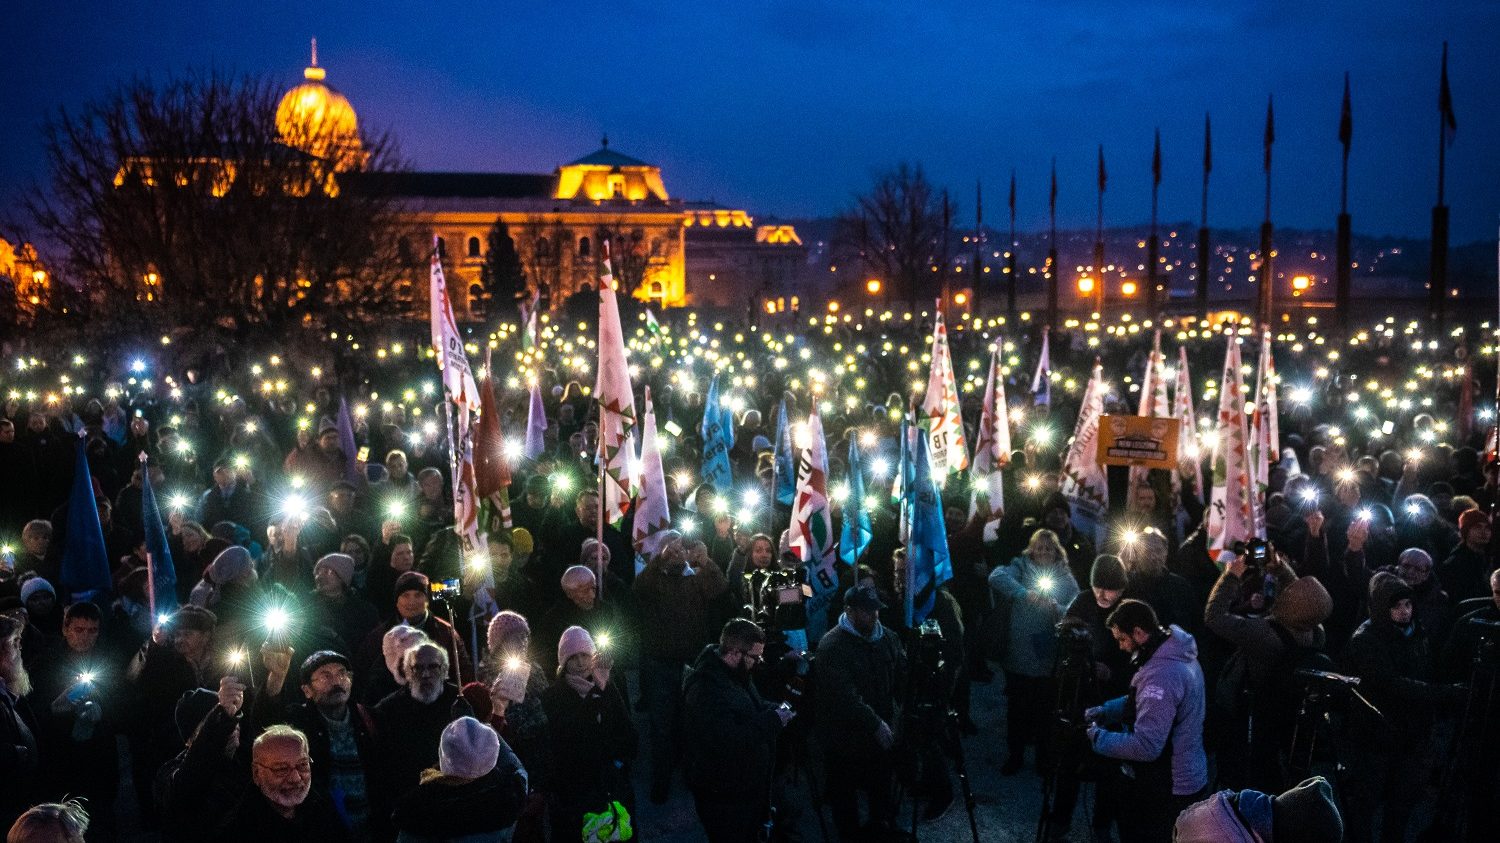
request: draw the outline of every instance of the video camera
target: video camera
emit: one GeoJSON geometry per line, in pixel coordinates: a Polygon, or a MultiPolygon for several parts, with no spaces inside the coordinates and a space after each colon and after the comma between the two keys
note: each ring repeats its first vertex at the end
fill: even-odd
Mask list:
{"type": "MultiPolygon", "coordinates": [[[[791,630],[801,631],[806,629],[805,596],[799,570],[751,570],[744,574],[745,592],[749,601],[746,606],[748,617],[759,625],[770,635],[784,635],[791,630]]],[[[805,645],[798,649],[806,649],[805,645]]]]}

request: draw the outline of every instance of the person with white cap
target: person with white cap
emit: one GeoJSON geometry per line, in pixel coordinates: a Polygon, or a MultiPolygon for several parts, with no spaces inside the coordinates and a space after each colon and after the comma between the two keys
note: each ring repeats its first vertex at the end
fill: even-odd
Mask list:
{"type": "Polygon", "coordinates": [[[582,627],[569,627],[558,642],[559,680],[542,693],[552,760],[542,788],[552,795],[552,829],[557,839],[570,839],[581,832],[587,815],[611,811],[617,804],[627,820],[635,805],[628,768],[637,753],[638,735],[618,686],[610,681],[612,658],[596,649],[594,638],[582,627]]]}
{"type": "Polygon", "coordinates": [[[397,843],[435,843],[451,841],[466,843],[498,843],[509,840],[526,793],[527,775],[514,754],[493,728],[468,715],[448,724],[441,736],[438,767],[424,771],[419,785],[396,801],[391,820],[397,831],[397,843]]]}

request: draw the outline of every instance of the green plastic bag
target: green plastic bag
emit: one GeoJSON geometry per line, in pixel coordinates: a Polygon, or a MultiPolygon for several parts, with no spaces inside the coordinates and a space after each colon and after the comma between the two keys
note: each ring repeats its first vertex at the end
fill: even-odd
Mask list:
{"type": "Polygon", "coordinates": [[[633,831],[629,811],[618,801],[612,801],[605,811],[597,813],[586,813],[583,818],[582,837],[583,843],[610,843],[614,841],[628,841],[633,839],[633,831]]]}

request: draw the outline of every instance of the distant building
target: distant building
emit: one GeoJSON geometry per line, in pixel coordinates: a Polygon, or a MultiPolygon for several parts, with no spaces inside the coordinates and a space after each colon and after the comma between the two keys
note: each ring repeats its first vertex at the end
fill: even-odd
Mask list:
{"type": "MultiPolygon", "coordinates": [[[[606,242],[617,288],[660,307],[755,305],[762,292],[795,290],[808,252],[790,225],[760,225],[744,210],[674,198],[668,193],[659,167],[611,149],[606,137],[598,150],[547,173],[443,172],[358,173],[357,145],[326,139],[357,137],[357,117],[347,99],[326,84],[326,71],[317,65],[314,45],[313,63],[304,73],[304,81],[286,93],[278,110],[278,124],[286,144],[320,158],[332,153],[340,160],[332,162],[343,187],[393,197],[408,225],[440,238],[456,309],[472,318],[484,317],[485,305],[481,274],[488,247],[488,234],[498,220],[506,225],[532,290],[555,308],[573,294],[597,287],[606,242]]],[[[415,303],[426,286],[426,278],[412,278],[407,296],[415,303]]]]}

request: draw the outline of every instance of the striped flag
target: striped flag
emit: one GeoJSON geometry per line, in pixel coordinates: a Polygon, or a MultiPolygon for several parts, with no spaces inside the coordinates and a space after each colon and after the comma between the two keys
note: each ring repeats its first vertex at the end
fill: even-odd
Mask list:
{"type": "Polygon", "coordinates": [[[933,477],[940,487],[945,485],[948,475],[965,470],[969,464],[957,390],[943,317],[940,309],[935,315],[929,382],[922,408],[922,425],[930,442],[933,477]]]}
{"type": "Polygon", "coordinates": [[[1044,326],[1041,350],[1031,386],[1034,406],[1050,406],[1050,384],[1051,380],[1050,357],[1050,330],[1049,326],[1044,326]]]}
{"type": "Polygon", "coordinates": [[[635,451],[634,434],[636,415],[608,248],[606,241],[600,283],[599,349],[599,361],[595,391],[599,407],[599,434],[603,455],[604,487],[603,491],[604,522],[618,526],[632,505],[630,460],[635,451]]]}
{"type": "Polygon", "coordinates": [[[645,389],[641,455],[641,476],[639,494],[636,500],[632,539],[639,553],[648,558],[655,555],[661,533],[669,529],[671,524],[663,465],[660,450],[650,389],[648,385],[645,389]]]}
{"type": "MultiPolygon", "coordinates": [[[[1166,417],[1169,411],[1164,373],[1164,360],[1160,348],[1161,332],[1159,328],[1154,332],[1152,350],[1149,355],[1142,381],[1137,415],[1145,417],[1166,417]]],[[[1131,466],[1128,473],[1128,488],[1133,492],[1137,487],[1149,485],[1150,469],[1139,466],[1131,466]]]]}
{"type": "Polygon", "coordinates": [[[807,570],[806,581],[814,592],[805,605],[809,636],[815,639],[822,634],[828,605],[837,589],[838,581],[836,568],[837,556],[827,490],[827,454],[820,417],[815,408],[808,420],[794,436],[794,444],[797,450],[797,465],[796,488],[790,527],[789,546],[807,570]]]}
{"type": "Polygon", "coordinates": [[[1076,524],[1080,530],[1092,536],[1097,544],[1102,544],[1103,523],[1109,500],[1106,473],[1097,458],[1097,446],[1106,390],[1103,378],[1102,363],[1096,359],[1090,380],[1085,390],[1073,436],[1063,464],[1061,491],[1072,505],[1076,524]]]}
{"type": "Polygon", "coordinates": [[[998,349],[992,349],[990,365],[984,395],[978,434],[978,442],[970,471],[971,487],[971,516],[979,511],[979,499],[985,500],[985,521],[993,521],[1002,517],[1004,512],[1003,485],[1003,469],[1009,465],[1011,450],[1008,407],[1000,367],[998,349]]]}
{"type": "Polygon", "coordinates": [[[1241,375],[1241,355],[1236,335],[1226,334],[1227,348],[1221,381],[1213,463],[1213,483],[1210,496],[1207,531],[1210,555],[1217,559],[1234,543],[1247,541],[1254,537],[1254,523],[1251,495],[1252,478],[1247,463],[1248,430],[1244,410],[1245,398],[1241,375]]]}
{"type": "Polygon", "coordinates": [[[1202,502],[1204,489],[1200,449],[1197,432],[1195,401],[1193,395],[1186,346],[1180,346],[1175,388],[1173,415],[1179,420],[1178,459],[1179,473],[1183,480],[1190,483],[1190,493],[1202,502]]]}
{"type": "Polygon", "coordinates": [[[1278,382],[1272,354],[1271,334],[1267,331],[1263,333],[1260,351],[1249,447],[1256,534],[1265,539],[1264,503],[1268,492],[1270,468],[1280,461],[1278,404],[1276,393],[1278,382]]]}

